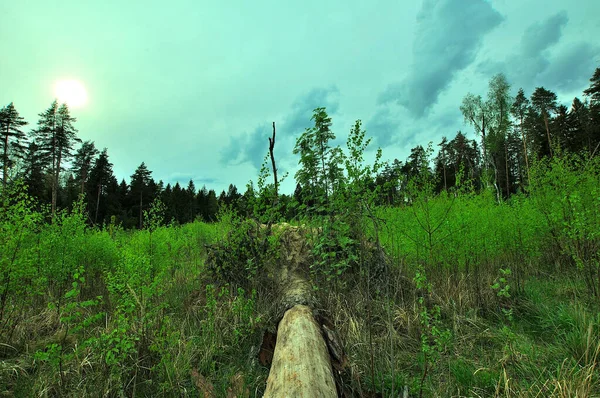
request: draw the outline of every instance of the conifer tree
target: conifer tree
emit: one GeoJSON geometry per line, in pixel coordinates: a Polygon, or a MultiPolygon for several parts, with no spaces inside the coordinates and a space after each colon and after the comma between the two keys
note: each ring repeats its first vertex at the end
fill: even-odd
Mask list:
{"type": "Polygon", "coordinates": [[[600,143],[600,68],[597,68],[590,80],[591,84],[589,88],[584,91],[584,93],[589,99],[589,125],[588,129],[589,141],[590,144],[588,149],[591,154],[598,154],[600,143]]]}
{"type": "Polygon", "coordinates": [[[8,180],[8,171],[11,165],[10,155],[16,158],[23,158],[26,147],[26,135],[20,128],[28,124],[19,114],[12,102],[0,110],[0,133],[2,149],[2,159],[1,157],[3,177],[2,183],[5,188],[8,180]]]}
{"type": "Polygon", "coordinates": [[[80,194],[84,194],[86,191],[85,185],[88,179],[92,165],[98,152],[93,141],[85,141],[77,151],[74,156],[72,168],[75,174],[75,178],[80,184],[80,194]]]}
{"type": "Polygon", "coordinates": [[[195,184],[191,178],[185,191],[186,193],[186,222],[192,222],[195,220],[197,213],[197,203],[195,199],[196,197],[196,191],[195,184]]]}
{"type": "Polygon", "coordinates": [[[63,104],[59,106],[55,99],[48,109],[39,115],[38,127],[34,132],[43,155],[51,166],[50,167],[52,193],[51,206],[51,211],[52,217],[55,217],[60,174],[62,163],[69,160],[74,143],[82,141],[76,135],[77,130],[72,126],[76,119],[71,116],[67,105],[63,104]]]}
{"type": "Polygon", "coordinates": [[[537,87],[532,94],[531,99],[531,108],[534,113],[534,115],[543,120],[543,124],[545,128],[546,138],[546,144],[539,134],[537,136],[538,144],[538,148],[540,156],[548,155],[553,156],[553,150],[552,148],[553,144],[550,132],[550,121],[551,113],[557,110],[557,97],[555,93],[542,87],[537,87]]]}
{"type": "Polygon", "coordinates": [[[586,102],[582,102],[577,96],[573,101],[568,116],[568,123],[573,132],[573,146],[572,150],[576,152],[580,151],[586,148],[590,153],[594,149],[592,144],[593,138],[591,132],[592,132],[590,120],[590,115],[589,104],[586,102]]]}
{"type": "Polygon", "coordinates": [[[215,191],[211,189],[208,193],[206,200],[206,219],[211,222],[216,221],[216,217],[218,212],[218,202],[215,191]]]}
{"type": "Polygon", "coordinates": [[[516,97],[511,107],[511,112],[514,118],[517,119],[519,127],[521,134],[521,138],[523,146],[523,156],[525,163],[527,175],[527,180],[529,184],[529,178],[529,166],[527,140],[525,129],[525,121],[529,107],[529,101],[527,97],[526,97],[522,88],[520,88],[516,97]]]}
{"type": "Polygon", "coordinates": [[[108,159],[107,148],[104,148],[96,160],[89,174],[89,180],[90,192],[94,193],[93,197],[95,205],[94,208],[94,223],[98,223],[99,220],[102,221],[103,217],[99,217],[101,198],[106,198],[108,185],[112,182],[116,183],[116,180],[113,174],[112,165],[108,159]]]}
{"type": "Polygon", "coordinates": [[[135,204],[133,208],[138,210],[139,221],[138,225],[140,229],[143,227],[143,215],[144,203],[151,203],[153,199],[153,191],[151,185],[153,181],[151,176],[152,172],[147,167],[143,161],[131,177],[130,190],[130,194],[135,204]]]}
{"type": "Polygon", "coordinates": [[[35,141],[29,143],[28,147],[25,153],[24,162],[24,181],[28,188],[28,194],[41,200],[46,200],[46,196],[44,180],[44,168],[45,166],[44,157],[35,141]]]}

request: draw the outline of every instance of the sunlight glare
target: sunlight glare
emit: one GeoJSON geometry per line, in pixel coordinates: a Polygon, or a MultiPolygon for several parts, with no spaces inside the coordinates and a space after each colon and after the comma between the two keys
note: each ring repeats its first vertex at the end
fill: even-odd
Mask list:
{"type": "Polygon", "coordinates": [[[55,93],[56,97],[60,103],[66,103],[70,107],[80,107],[84,106],[87,102],[87,93],[85,88],[81,82],[76,80],[59,80],[55,85],[55,93]]]}

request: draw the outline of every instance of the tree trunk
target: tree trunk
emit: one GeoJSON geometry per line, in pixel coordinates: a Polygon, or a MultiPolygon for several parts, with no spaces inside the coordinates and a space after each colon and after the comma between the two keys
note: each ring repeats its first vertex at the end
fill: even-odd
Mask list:
{"type": "Polygon", "coordinates": [[[508,139],[506,139],[505,142],[505,164],[506,182],[506,186],[507,192],[506,197],[508,198],[510,195],[510,181],[509,176],[508,157],[508,139]]]}
{"type": "Polygon", "coordinates": [[[94,224],[98,223],[97,222],[97,219],[99,210],[99,206],[101,189],[101,185],[99,183],[98,188],[97,198],[96,209],[95,213],[94,224]]]}
{"type": "Polygon", "coordinates": [[[546,112],[544,112],[544,118],[545,126],[547,134],[548,144],[549,145],[550,157],[554,156],[553,155],[553,152],[551,142],[549,128],[548,116],[546,112]]]}
{"type": "Polygon", "coordinates": [[[142,229],[143,225],[143,210],[142,212],[143,204],[143,191],[144,190],[140,191],[140,200],[139,219],[139,229],[142,229]]]}
{"type": "Polygon", "coordinates": [[[274,180],[275,199],[277,202],[278,198],[278,181],[276,164],[274,156],[274,149],[276,134],[275,123],[274,121],[272,125],[273,127],[273,133],[272,138],[269,138],[269,152],[272,164],[272,165],[274,180]]]}
{"type": "Polygon", "coordinates": [[[57,205],[57,195],[58,191],[59,179],[61,159],[61,153],[59,152],[57,157],[55,173],[53,177],[52,192],[52,198],[51,211],[52,219],[54,219],[56,211],[57,205]]]}
{"type": "Polygon", "coordinates": [[[278,327],[278,337],[264,398],[295,397],[301,398],[326,397],[337,397],[336,385],[332,375],[329,354],[319,326],[314,319],[310,308],[303,305],[297,305],[286,312],[278,327]]]}
{"type": "Polygon", "coordinates": [[[278,282],[281,292],[280,304],[283,309],[287,309],[278,327],[277,340],[270,372],[264,397],[272,398],[295,397],[337,397],[336,385],[332,373],[330,356],[319,325],[315,320],[310,306],[314,305],[315,301],[311,283],[307,280],[308,268],[306,261],[309,257],[310,250],[306,244],[304,235],[297,227],[285,226],[286,230],[281,235],[283,267],[277,272],[278,282]]]}
{"type": "Polygon", "coordinates": [[[7,131],[5,137],[5,142],[3,156],[3,188],[5,188],[7,183],[8,160],[8,143],[9,145],[8,138],[9,140],[8,131],[8,125],[7,127],[7,131]]]}
{"type": "Polygon", "coordinates": [[[524,155],[527,173],[528,185],[530,181],[529,167],[527,149],[525,134],[523,124],[523,117],[521,117],[521,122],[520,124],[522,136],[524,151],[524,155]]]}

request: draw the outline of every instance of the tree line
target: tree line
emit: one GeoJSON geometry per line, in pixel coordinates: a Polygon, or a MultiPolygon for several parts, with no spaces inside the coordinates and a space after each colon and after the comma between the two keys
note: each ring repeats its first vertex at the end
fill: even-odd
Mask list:
{"type": "MultiPolygon", "coordinates": [[[[416,180],[433,180],[436,193],[467,183],[476,191],[492,189],[500,201],[517,192],[527,192],[531,165],[537,160],[570,152],[596,156],[600,142],[600,68],[596,68],[590,86],[583,92],[585,99],[574,98],[569,108],[559,103],[556,93],[543,87],[536,88],[529,97],[521,88],[513,98],[509,82],[502,73],[491,78],[486,96],[468,92],[459,107],[466,123],[476,131],[478,140],[470,140],[459,130],[453,139],[443,137],[435,152],[434,146],[416,146],[405,161],[396,160],[377,164],[372,175],[360,176],[363,189],[376,192],[378,204],[396,205],[406,202],[409,182],[416,180]]],[[[129,182],[115,179],[106,147],[100,152],[92,141],[83,141],[77,136],[76,121],[66,104],[60,104],[55,100],[39,117],[36,126],[28,132],[23,131],[28,124],[11,103],[0,109],[1,164],[3,189],[17,181],[23,181],[30,195],[49,208],[52,218],[60,208],[68,208],[83,195],[90,224],[121,223],[125,228],[143,227],[143,214],[157,198],[164,204],[165,221],[183,223],[199,219],[206,221],[214,221],[220,207],[226,205],[246,216],[252,215],[258,194],[251,182],[242,195],[234,184],[218,195],[204,186],[198,191],[191,179],[186,186],[156,182],[146,164],[142,163],[131,176],[129,182]]],[[[305,209],[318,209],[332,200],[335,191],[342,190],[349,180],[353,164],[362,161],[353,157],[368,145],[359,119],[349,134],[347,151],[329,145],[335,137],[330,128],[332,123],[324,108],[316,108],[313,115],[314,127],[307,128],[297,141],[293,153],[300,156],[299,169],[295,176],[296,188],[292,195],[278,194],[278,211],[283,219],[291,219],[305,209]]]]}
{"type": "Polygon", "coordinates": [[[119,183],[113,171],[106,147],[100,152],[92,141],[83,141],[77,136],[76,121],[66,104],[60,104],[55,100],[44,112],[40,113],[37,125],[27,133],[23,130],[29,123],[21,117],[13,102],[0,109],[0,125],[2,148],[1,164],[3,189],[19,180],[26,184],[29,195],[37,199],[40,205],[48,205],[52,218],[59,208],[70,208],[80,196],[84,197],[90,224],[120,223],[126,227],[143,227],[143,211],[148,209],[151,203],[158,198],[166,205],[166,218],[181,223],[189,222],[199,218],[206,221],[215,221],[220,204],[229,204],[238,200],[237,188],[232,185],[218,196],[213,189],[209,190],[204,186],[197,191],[191,179],[186,188],[177,183],[172,186],[161,181],[156,182],[146,164],[142,163],[131,176],[129,182],[124,179],[119,183]]]}
{"type": "Polygon", "coordinates": [[[492,189],[500,201],[518,192],[527,192],[532,164],[536,161],[566,153],[579,153],[591,157],[598,154],[600,142],[600,68],[597,68],[590,80],[590,86],[583,93],[586,99],[574,98],[570,107],[559,104],[556,93],[543,87],[537,87],[528,98],[522,87],[513,98],[509,82],[503,74],[498,74],[490,80],[487,95],[468,93],[463,99],[460,107],[465,123],[474,129],[479,140],[469,140],[460,130],[452,140],[443,137],[434,156],[432,147],[425,148],[420,145],[414,148],[405,162],[395,160],[387,166],[378,178],[380,183],[389,183],[383,191],[385,203],[396,203],[403,198],[402,191],[408,181],[417,176],[434,179],[436,193],[453,188],[460,182],[469,182],[475,190],[492,189]]]}
{"type": "MultiPolygon", "coordinates": [[[[537,87],[528,98],[521,87],[513,98],[509,82],[503,74],[492,76],[486,95],[467,93],[459,107],[466,124],[474,129],[478,139],[469,139],[459,130],[451,140],[444,136],[435,149],[432,143],[425,147],[421,145],[414,147],[405,161],[395,160],[378,165],[375,176],[364,176],[363,188],[376,192],[378,204],[396,205],[410,202],[410,189],[421,189],[427,184],[431,185],[433,194],[454,189],[458,186],[466,186],[475,192],[491,189],[499,201],[505,200],[515,193],[527,193],[530,182],[530,170],[535,162],[566,153],[578,153],[590,158],[598,154],[600,143],[600,68],[597,68],[590,80],[590,86],[583,92],[585,99],[574,98],[569,108],[559,103],[556,93],[543,87],[537,87]]],[[[314,125],[298,138],[294,152],[300,156],[300,169],[295,175],[297,184],[294,198],[297,203],[310,207],[320,206],[314,198],[323,198],[326,202],[335,191],[348,185],[353,153],[358,153],[356,145],[364,139],[360,119],[350,132],[347,151],[328,145],[336,136],[330,131],[331,121],[324,108],[316,108],[313,117],[314,125]]]]}

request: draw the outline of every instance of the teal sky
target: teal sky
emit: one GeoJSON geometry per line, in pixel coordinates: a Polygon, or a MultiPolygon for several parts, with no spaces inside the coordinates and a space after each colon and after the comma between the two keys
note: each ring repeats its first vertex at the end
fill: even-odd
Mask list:
{"type": "Polygon", "coordinates": [[[214,2],[173,0],[169,2],[147,1],[0,1],[0,106],[12,101],[33,129],[40,113],[54,100],[53,86],[58,79],[71,78],[84,82],[90,98],[86,107],[73,110],[80,137],[107,148],[117,177],[127,179],[143,160],[158,181],[186,183],[191,177],[197,185],[220,190],[234,182],[242,192],[249,179],[254,180],[267,149],[272,120],[277,124],[276,156],[281,170],[291,171],[285,187],[291,191],[297,159],[291,152],[296,138],[309,125],[313,108],[325,105],[333,119],[333,130],[343,144],[355,119],[362,119],[368,134],[383,148],[384,159],[405,159],[411,147],[433,141],[436,145],[443,135],[453,137],[459,128],[472,136],[471,129],[463,125],[458,106],[468,91],[485,95],[490,76],[504,71],[515,91],[522,86],[528,96],[536,86],[552,89],[567,105],[587,87],[594,69],[600,66],[600,2],[596,0],[520,0],[328,1],[240,1],[214,2]]]}

